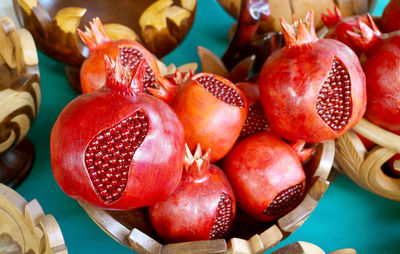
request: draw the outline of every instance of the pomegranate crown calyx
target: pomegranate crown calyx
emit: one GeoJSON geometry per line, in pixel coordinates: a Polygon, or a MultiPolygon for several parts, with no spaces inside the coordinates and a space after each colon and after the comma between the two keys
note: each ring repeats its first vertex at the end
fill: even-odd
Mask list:
{"type": "Polygon", "coordinates": [[[145,72],[145,63],[142,59],[138,65],[135,71],[132,71],[129,65],[127,66],[123,66],[120,59],[119,55],[118,55],[115,62],[107,56],[105,56],[106,80],[106,86],[111,89],[120,93],[131,95],[135,95],[140,93],[144,93],[144,87],[143,80],[145,72]]]}
{"type": "Polygon", "coordinates": [[[291,25],[285,20],[282,17],[280,20],[282,28],[285,41],[288,47],[293,46],[299,46],[317,41],[319,39],[316,35],[314,23],[314,11],[309,11],[304,19],[305,20],[299,20],[293,15],[293,24],[291,25]]]}
{"type": "Polygon", "coordinates": [[[97,17],[93,18],[92,22],[89,22],[90,30],[86,25],[85,28],[85,32],[79,29],[77,31],[79,36],[85,44],[89,49],[90,50],[92,50],[98,47],[98,46],[111,41],[110,37],[107,35],[101,22],[99,18],[97,17]]]}
{"type": "Polygon", "coordinates": [[[350,41],[354,46],[362,51],[365,51],[376,43],[376,42],[382,34],[370,14],[367,14],[367,18],[365,22],[362,20],[359,21],[359,24],[360,30],[356,29],[353,30],[355,31],[347,31],[348,36],[350,41]]]}
{"type": "Polygon", "coordinates": [[[328,14],[321,14],[321,18],[323,22],[327,27],[331,27],[335,25],[341,20],[343,19],[342,13],[341,12],[337,5],[336,4],[334,8],[334,12],[333,14],[329,8],[327,10],[328,14]]]}
{"type": "Polygon", "coordinates": [[[184,163],[186,173],[187,173],[192,176],[202,176],[208,169],[210,163],[210,159],[211,149],[208,149],[206,153],[204,154],[203,155],[202,150],[200,144],[198,144],[194,153],[195,154],[192,154],[187,144],[185,144],[186,151],[185,160],[185,165],[184,163]]]}

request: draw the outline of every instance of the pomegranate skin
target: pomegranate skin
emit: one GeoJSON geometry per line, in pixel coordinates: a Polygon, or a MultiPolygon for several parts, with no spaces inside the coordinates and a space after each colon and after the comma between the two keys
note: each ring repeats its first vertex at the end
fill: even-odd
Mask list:
{"type": "Polygon", "coordinates": [[[400,0],[391,0],[385,8],[382,15],[381,22],[381,27],[383,31],[387,33],[397,31],[395,30],[400,30],[400,24],[399,20],[400,10],[400,0]]]}
{"type": "Polygon", "coordinates": [[[165,103],[144,93],[130,95],[104,87],[91,93],[81,95],[68,104],[60,114],[53,127],[50,140],[51,162],[54,176],[57,182],[66,194],[77,200],[84,201],[95,206],[108,209],[124,210],[151,205],[166,198],[175,190],[181,178],[184,159],[184,134],[182,126],[172,109],[165,103]],[[119,198],[111,202],[105,202],[96,190],[90,177],[85,162],[85,152],[92,139],[102,131],[110,128],[138,111],[142,112],[147,117],[148,127],[146,136],[135,152],[129,167],[127,183],[124,190],[119,198]]]}
{"type": "MultiPolygon", "coordinates": [[[[211,234],[222,195],[227,200],[228,196],[230,201],[230,216],[226,218],[230,228],[230,226],[236,213],[236,202],[233,190],[227,178],[222,170],[213,164],[206,163],[206,167],[197,172],[193,172],[184,171],[182,179],[176,191],[166,200],[157,203],[149,208],[149,214],[151,222],[156,231],[161,238],[168,243],[189,241],[206,240],[221,238],[225,236],[215,237],[211,237],[211,234]]],[[[225,234],[229,231],[225,230],[225,234]]]]}
{"type": "Polygon", "coordinates": [[[233,85],[229,80],[217,75],[205,73],[200,73],[195,75],[190,79],[186,83],[178,92],[171,106],[175,111],[183,125],[185,133],[185,140],[192,151],[199,143],[203,149],[212,149],[211,162],[217,161],[225,156],[233,146],[238,138],[247,116],[248,107],[246,99],[242,92],[233,85]],[[243,107],[234,106],[224,102],[213,95],[199,84],[195,79],[211,76],[236,89],[238,95],[243,100],[243,107]]]}
{"type": "Polygon", "coordinates": [[[384,39],[380,39],[365,52],[363,66],[366,75],[367,85],[367,96],[368,100],[366,113],[366,117],[372,122],[390,131],[398,133],[400,132],[400,75],[400,34],[392,33],[379,38],[386,38],[384,39]]]}
{"type": "Polygon", "coordinates": [[[256,219],[262,221],[271,221],[283,215],[291,210],[301,201],[305,188],[305,174],[296,154],[290,147],[290,146],[269,132],[262,132],[253,135],[240,142],[233,148],[224,161],[224,170],[228,178],[235,193],[236,199],[239,207],[256,219]],[[299,184],[302,184],[301,190],[301,194],[296,201],[277,215],[273,216],[267,215],[264,212],[267,208],[278,195],[279,193],[299,184]]]}
{"type": "Polygon", "coordinates": [[[297,141],[302,140],[311,143],[317,143],[336,138],[355,125],[361,118],[365,112],[366,102],[365,76],[357,57],[351,49],[339,41],[328,39],[318,39],[313,42],[289,47],[285,47],[273,53],[264,64],[260,76],[260,98],[272,131],[288,140],[297,141]],[[339,132],[330,128],[317,113],[316,104],[319,93],[327,78],[335,57],[348,69],[351,85],[351,100],[352,104],[349,121],[339,132]]]}

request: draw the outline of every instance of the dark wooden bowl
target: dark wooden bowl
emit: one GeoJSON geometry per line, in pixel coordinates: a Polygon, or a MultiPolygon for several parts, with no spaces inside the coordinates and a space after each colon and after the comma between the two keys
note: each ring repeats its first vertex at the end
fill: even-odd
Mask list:
{"type": "Polygon", "coordinates": [[[13,0],[14,9],[22,25],[31,32],[40,50],[46,54],[68,65],[79,66],[88,52],[78,38],[76,31],[78,27],[82,29],[96,16],[100,17],[106,28],[107,33],[114,39],[131,38],[141,41],[144,45],[148,49],[158,57],[162,57],[178,46],[190,29],[193,23],[197,4],[196,0],[187,0],[183,1],[173,0],[59,0],[48,1],[41,0],[13,0]]]}
{"type": "MultiPolygon", "coordinates": [[[[279,19],[282,17],[290,23],[292,22],[292,15],[294,14],[299,18],[304,17],[307,11],[314,10],[315,16],[315,21],[316,29],[321,28],[323,24],[320,17],[322,13],[326,13],[328,8],[332,11],[335,4],[339,7],[344,17],[367,13],[376,4],[377,0],[318,0],[320,1],[306,0],[297,1],[291,0],[269,0],[271,14],[270,18],[266,21],[261,22],[260,29],[261,32],[281,31],[281,27],[279,19]]],[[[217,0],[226,11],[232,16],[236,18],[239,16],[240,6],[241,0],[217,0]]]]}
{"type": "Polygon", "coordinates": [[[304,166],[307,178],[307,188],[305,197],[301,203],[293,210],[273,223],[265,223],[256,221],[239,210],[230,233],[226,239],[221,239],[205,241],[186,242],[171,244],[165,244],[159,239],[151,225],[148,216],[147,208],[142,208],[129,211],[110,211],[97,208],[82,202],[80,204],[91,218],[108,234],[115,240],[129,248],[139,253],[153,254],[164,253],[184,254],[205,253],[220,253],[243,254],[262,253],[266,250],[271,248],[300,227],[312,212],[329,185],[328,177],[333,163],[335,148],[334,141],[329,141],[319,145],[315,154],[304,166]]]}
{"type": "Polygon", "coordinates": [[[36,117],[39,109],[41,95],[37,53],[34,41],[30,33],[25,29],[16,29],[15,25],[11,19],[3,16],[0,20],[0,182],[8,185],[14,187],[22,181],[28,174],[32,167],[34,156],[34,150],[30,141],[25,138],[27,133],[36,117]]]}

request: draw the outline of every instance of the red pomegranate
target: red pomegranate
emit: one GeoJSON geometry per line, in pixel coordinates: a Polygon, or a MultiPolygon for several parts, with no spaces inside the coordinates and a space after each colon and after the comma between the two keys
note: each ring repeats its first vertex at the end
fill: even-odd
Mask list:
{"type": "Polygon", "coordinates": [[[366,20],[366,16],[354,16],[343,18],[340,9],[335,5],[334,9],[334,13],[328,9],[328,14],[322,14],[321,17],[322,20],[328,29],[328,31],[324,37],[325,38],[329,38],[337,40],[345,44],[351,48],[356,54],[360,53],[354,45],[349,41],[347,31],[354,31],[355,29],[359,29],[359,21],[366,20]]]}
{"type": "Polygon", "coordinates": [[[248,214],[260,221],[270,221],[282,216],[294,208],[302,199],[305,189],[305,174],[296,154],[290,147],[290,146],[274,135],[268,132],[262,132],[253,135],[240,142],[233,148],[224,161],[224,170],[234,190],[238,205],[242,209],[248,214]]]}
{"type": "Polygon", "coordinates": [[[79,36],[89,49],[89,54],[82,65],[80,73],[80,80],[83,93],[94,91],[104,85],[106,75],[104,63],[104,56],[106,55],[114,59],[119,55],[123,66],[129,66],[133,72],[137,67],[139,62],[144,61],[145,69],[145,73],[143,82],[145,91],[148,92],[147,88],[156,88],[160,86],[170,86],[169,82],[165,79],[161,75],[155,58],[149,51],[137,42],[132,40],[124,39],[113,41],[107,35],[99,18],[94,18],[92,22],[90,22],[90,29],[86,27],[86,33],[78,29],[79,36]]]}
{"type": "Polygon", "coordinates": [[[157,202],[165,199],[175,190],[181,178],[184,159],[184,134],[182,126],[173,110],[165,103],[145,93],[142,82],[145,69],[144,62],[140,63],[135,73],[131,73],[129,67],[123,68],[118,57],[115,64],[106,57],[106,67],[107,75],[105,86],[91,93],[80,95],[66,106],[60,114],[52,129],[50,144],[52,169],[56,180],[65,193],[74,198],[102,208],[123,210],[152,205],[157,202]]]}
{"type": "Polygon", "coordinates": [[[236,213],[236,203],[233,191],[225,175],[221,169],[210,163],[210,149],[203,156],[200,145],[198,145],[193,156],[188,147],[186,147],[185,168],[181,182],[175,192],[166,200],[157,203],[149,208],[149,213],[151,222],[154,228],[161,238],[168,242],[177,242],[216,239],[225,237],[229,230],[236,213]]]}
{"type": "Polygon", "coordinates": [[[349,37],[356,46],[363,50],[363,54],[360,57],[366,77],[367,89],[367,107],[365,115],[373,123],[395,133],[400,133],[400,41],[400,34],[396,33],[386,34],[382,34],[374,22],[371,16],[368,15],[368,23],[360,22],[361,29],[359,33],[353,32],[349,32],[349,37]]]}
{"type": "Polygon", "coordinates": [[[248,108],[246,99],[242,92],[233,84],[228,80],[220,76],[209,73],[200,73],[191,77],[177,93],[171,105],[183,125],[185,132],[185,140],[192,151],[199,143],[203,149],[212,149],[211,162],[217,161],[225,156],[231,149],[235,143],[245,122],[248,108]]]}
{"type": "Polygon", "coordinates": [[[286,46],[276,51],[267,59],[262,68],[259,81],[260,87],[260,99],[272,131],[285,139],[293,141],[304,141],[310,143],[317,143],[327,140],[336,138],[355,125],[361,118],[365,110],[366,102],[365,76],[358,59],[354,52],[344,44],[338,41],[330,39],[318,39],[315,33],[313,12],[309,12],[305,20],[296,20],[291,27],[283,18],[281,22],[286,43],[286,46]]]}
{"type": "Polygon", "coordinates": [[[391,0],[387,6],[385,8],[382,15],[381,22],[381,27],[383,31],[387,33],[397,31],[395,30],[400,30],[400,24],[399,20],[400,12],[400,0],[391,0]]]}

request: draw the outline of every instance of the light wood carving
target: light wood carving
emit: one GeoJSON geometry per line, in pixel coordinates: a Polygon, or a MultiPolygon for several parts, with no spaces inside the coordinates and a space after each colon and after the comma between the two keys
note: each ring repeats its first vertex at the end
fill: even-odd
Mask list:
{"type": "Polygon", "coordinates": [[[366,119],[362,119],[352,130],[339,137],[336,141],[336,151],[335,164],[338,170],[347,176],[360,186],[383,197],[395,200],[400,201],[400,178],[395,178],[383,173],[382,168],[386,162],[394,155],[400,152],[400,137],[373,124],[366,119]],[[366,138],[377,144],[374,148],[367,152],[367,150],[355,132],[359,133],[366,138]]]}
{"type": "Polygon", "coordinates": [[[64,242],[63,236],[56,220],[52,215],[45,215],[40,205],[36,199],[28,202],[16,192],[7,186],[0,184],[0,253],[20,253],[43,254],[67,254],[68,252],[64,242]]]}
{"type": "Polygon", "coordinates": [[[307,172],[310,176],[307,183],[308,185],[305,198],[295,209],[278,220],[277,223],[263,231],[255,234],[248,239],[237,238],[233,237],[228,242],[223,239],[205,241],[189,242],[185,242],[173,244],[162,244],[158,241],[155,233],[151,228],[146,209],[142,210],[136,209],[136,216],[132,216],[132,211],[115,213],[91,206],[83,202],[79,202],[88,215],[108,234],[113,238],[122,244],[140,253],[152,254],[165,253],[183,254],[207,253],[242,254],[260,254],[275,246],[283,239],[302,225],[305,220],[309,217],[329,185],[327,180],[334,158],[335,146],[334,141],[329,141],[319,145],[315,154],[304,167],[307,172]]]}

